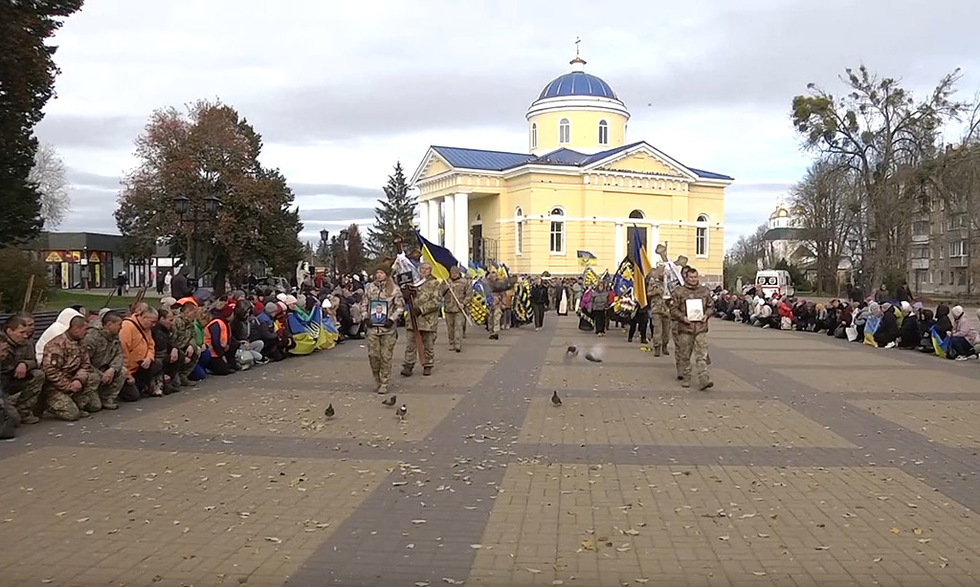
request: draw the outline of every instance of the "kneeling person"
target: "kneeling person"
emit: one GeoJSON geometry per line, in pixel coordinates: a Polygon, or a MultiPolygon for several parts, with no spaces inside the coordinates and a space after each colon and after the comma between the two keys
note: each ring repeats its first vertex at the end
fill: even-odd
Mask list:
{"type": "Polygon", "coordinates": [[[123,387],[130,378],[124,366],[122,351],[119,341],[118,335],[122,325],[122,318],[114,312],[106,312],[101,319],[101,328],[90,326],[84,339],[83,344],[89,354],[89,358],[94,373],[100,378],[97,392],[102,409],[114,410],[118,408],[117,400],[123,387]]]}
{"type": "Polygon", "coordinates": [[[44,348],[42,367],[46,380],[44,391],[48,410],[57,418],[68,421],[76,421],[102,409],[97,391],[101,380],[92,367],[88,353],[82,343],[86,333],[86,319],[80,315],[71,319],[67,331],[53,338],[44,348]]]}
{"type": "Polygon", "coordinates": [[[7,410],[14,422],[32,424],[40,421],[34,412],[41,396],[44,380],[44,375],[36,361],[35,344],[32,338],[34,327],[34,320],[29,314],[13,314],[8,318],[0,335],[0,340],[7,344],[7,352],[3,354],[0,363],[0,384],[5,388],[7,396],[7,410]]]}

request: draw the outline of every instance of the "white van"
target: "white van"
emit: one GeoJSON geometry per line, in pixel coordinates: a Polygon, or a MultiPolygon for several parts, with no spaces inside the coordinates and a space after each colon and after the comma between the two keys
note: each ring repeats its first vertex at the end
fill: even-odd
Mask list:
{"type": "Polygon", "coordinates": [[[792,283],[789,272],[785,270],[758,270],[755,280],[755,283],[762,296],[766,298],[771,298],[775,295],[782,297],[792,296],[795,295],[795,289],[792,283]]]}

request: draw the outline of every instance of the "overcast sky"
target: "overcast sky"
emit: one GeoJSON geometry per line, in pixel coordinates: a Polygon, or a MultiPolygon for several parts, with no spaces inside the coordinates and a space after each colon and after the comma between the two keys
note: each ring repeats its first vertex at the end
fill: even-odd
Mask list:
{"type": "Polygon", "coordinates": [[[923,96],[945,72],[962,67],[961,95],[970,99],[980,87],[980,59],[975,28],[976,0],[824,0],[816,3],[780,0],[709,0],[617,2],[369,2],[229,0],[87,0],[57,36],[57,98],[50,101],[36,134],[55,145],[68,166],[74,205],[61,229],[117,232],[112,216],[121,176],[134,167],[133,143],[153,109],[216,97],[238,109],[264,137],[263,163],[281,169],[296,193],[309,240],[323,227],[335,231],[352,221],[367,223],[393,164],[400,159],[410,176],[430,144],[517,151],[526,150],[525,110],[548,81],[568,71],[576,36],[581,37],[586,70],[607,80],[632,113],[628,141],[645,140],[687,165],[733,175],[737,182],[727,190],[727,244],[766,220],[776,201],[805,170],[809,156],[801,152],[789,118],[790,101],[811,81],[840,92],[839,74],[862,63],[882,74],[899,78],[923,96]]]}

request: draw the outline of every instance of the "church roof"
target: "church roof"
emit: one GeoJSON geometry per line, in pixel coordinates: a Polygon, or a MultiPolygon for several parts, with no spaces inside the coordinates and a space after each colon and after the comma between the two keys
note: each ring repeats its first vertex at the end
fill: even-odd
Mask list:
{"type": "Polygon", "coordinates": [[[617,96],[610,86],[605,81],[598,77],[581,71],[574,71],[559,76],[547,84],[539,95],[539,100],[549,98],[568,96],[593,96],[619,100],[617,96]]]}
{"type": "MultiPolygon", "coordinates": [[[[540,156],[520,153],[440,146],[430,147],[453,167],[492,171],[503,171],[528,164],[584,167],[640,145],[645,141],[640,141],[592,154],[584,154],[564,147],[540,156]]],[[[700,178],[707,179],[734,180],[731,176],[687,167],[700,178]]]]}

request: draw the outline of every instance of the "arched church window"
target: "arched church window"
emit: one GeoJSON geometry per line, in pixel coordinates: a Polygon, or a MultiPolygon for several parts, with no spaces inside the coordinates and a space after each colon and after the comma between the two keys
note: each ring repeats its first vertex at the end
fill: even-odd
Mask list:
{"type": "Polygon", "coordinates": [[[564,254],[565,250],[565,211],[560,207],[556,207],[551,210],[550,217],[549,246],[550,253],[555,254],[564,254]]]}
{"type": "Polygon", "coordinates": [[[530,134],[530,139],[531,149],[537,149],[537,124],[532,122],[530,134]]]}
{"type": "Polygon", "coordinates": [[[696,257],[707,257],[709,244],[708,237],[708,226],[709,218],[704,214],[702,214],[697,217],[696,226],[696,257]]]}
{"type": "Polygon", "coordinates": [[[559,144],[567,144],[571,142],[570,137],[570,120],[567,118],[562,118],[559,123],[559,144]]]}
{"type": "Polygon", "coordinates": [[[600,145],[609,145],[609,131],[608,124],[606,120],[600,120],[598,127],[598,141],[600,145]]]}
{"type": "Polygon", "coordinates": [[[629,215],[629,218],[634,219],[643,219],[644,217],[644,213],[637,209],[632,211],[631,211],[629,215]]]}
{"type": "Polygon", "coordinates": [[[521,255],[523,247],[524,217],[522,209],[518,206],[515,211],[515,251],[517,255],[521,255]]]}

